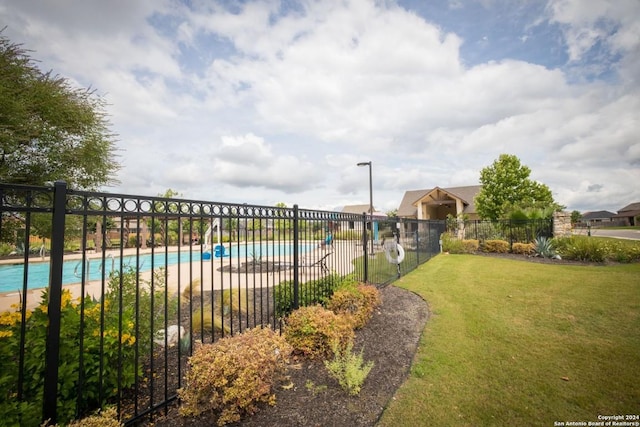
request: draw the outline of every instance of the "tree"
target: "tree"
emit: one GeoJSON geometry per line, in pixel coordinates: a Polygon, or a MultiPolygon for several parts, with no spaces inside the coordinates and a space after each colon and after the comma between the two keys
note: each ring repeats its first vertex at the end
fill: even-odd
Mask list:
{"type": "MultiPolygon", "coordinates": [[[[278,219],[274,221],[274,229],[279,230],[285,230],[289,228],[289,224],[290,220],[286,219],[278,219]]],[[[284,212],[288,209],[286,203],[282,202],[278,202],[275,206],[282,209],[282,212],[284,212]]]]}
{"type": "Polygon", "coordinates": [[[582,216],[582,215],[579,211],[575,210],[571,212],[571,223],[575,225],[577,223],[581,220],[582,216]]]}
{"type": "Polygon", "coordinates": [[[482,219],[495,220],[505,218],[513,210],[541,209],[551,207],[553,211],[562,207],[554,202],[551,191],[546,185],[533,181],[529,178],[531,171],[527,166],[521,164],[520,160],[515,155],[501,154],[493,164],[481,170],[480,177],[482,188],[475,198],[476,211],[482,219]]]}
{"type": "Polygon", "coordinates": [[[103,101],[95,95],[95,90],[74,88],[67,80],[51,73],[42,73],[20,45],[14,44],[0,33],[0,182],[41,185],[49,181],[64,180],[72,188],[93,190],[102,185],[117,183],[114,176],[120,165],[114,161],[115,153],[114,135],[109,131],[103,101]]]}
{"type": "MultiPolygon", "coordinates": [[[[153,235],[160,234],[160,242],[164,243],[181,245],[181,227],[185,225],[186,220],[182,219],[182,225],[178,220],[169,219],[169,217],[163,218],[159,215],[155,220],[151,221],[150,228],[153,235]]],[[[158,201],[154,203],[154,210],[157,212],[165,212],[171,214],[178,214],[179,210],[175,204],[160,202],[158,201]]],[[[168,199],[172,199],[183,196],[179,192],[168,188],[164,194],[157,194],[158,197],[168,199]]]]}

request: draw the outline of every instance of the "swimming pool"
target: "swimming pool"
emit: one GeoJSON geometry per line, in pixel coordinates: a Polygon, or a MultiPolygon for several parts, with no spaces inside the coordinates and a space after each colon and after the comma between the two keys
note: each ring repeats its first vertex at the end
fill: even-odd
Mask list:
{"type": "MultiPolygon", "coordinates": [[[[130,267],[137,268],[142,272],[155,268],[174,265],[179,263],[198,262],[203,258],[199,248],[190,254],[188,248],[179,252],[161,252],[153,254],[140,254],[136,265],[136,256],[124,256],[121,261],[124,268],[130,267]]],[[[230,258],[253,258],[271,256],[290,256],[293,252],[293,243],[257,242],[253,244],[229,245],[226,252],[230,258]]],[[[0,265],[0,293],[22,291],[24,275],[24,264],[14,264],[0,265]]],[[[49,282],[50,266],[48,262],[30,262],[28,269],[28,289],[37,289],[47,287],[49,282]]],[[[63,285],[81,282],[82,266],[82,259],[66,260],[63,265],[63,285]]],[[[102,267],[102,257],[88,259],[85,271],[89,281],[101,280],[103,274],[102,267]]],[[[120,257],[107,256],[104,262],[106,270],[105,275],[107,279],[111,270],[119,270],[121,263],[120,257]]],[[[299,253],[305,253],[315,248],[314,243],[299,244],[299,253]]],[[[202,261],[206,263],[212,261],[206,259],[202,261]]]]}

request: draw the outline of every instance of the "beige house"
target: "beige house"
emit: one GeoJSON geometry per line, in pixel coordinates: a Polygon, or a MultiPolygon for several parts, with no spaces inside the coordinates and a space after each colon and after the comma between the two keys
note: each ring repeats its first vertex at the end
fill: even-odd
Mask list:
{"type": "Polygon", "coordinates": [[[628,205],[617,211],[617,214],[612,217],[615,220],[621,221],[625,225],[629,225],[631,226],[640,225],[636,223],[636,218],[640,217],[640,202],[636,202],[628,205]]]}
{"type": "Polygon", "coordinates": [[[430,189],[406,191],[397,212],[398,217],[431,220],[446,220],[448,215],[458,218],[464,216],[465,219],[474,220],[480,219],[475,209],[474,199],[482,187],[481,185],[444,188],[437,187],[430,189]]]}
{"type": "MultiPolygon", "coordinates": [[[[366,213],[368,218],[370,211],[370,207],[367,203],[362,205],[350,205],[344,206],[341,212],[344,213],[356,214],[360,214],[366,213]]],[[[385,220],[389,217],[386,214],[375,210],[375,206],[373,209],[373,225],[375,237],[377,240],[378,226],[378,222],[385,220]]],[[[362,222],[358,221],[359,222],[349,222],[349,229],[357,231],[362,233],[362,222]]],[[[367,221],[367,229],[370,230],[371,228],[370,224],[367,221]]]]}
{"type": "MultiPolygon", "coordinates": [[[[364,214],[362,213],[370,214],[370,208],[369,204],[361,204],[359,205],[348,205],[343,207],[341,211],[342,213],[359,214],[364,214]]],[[[373,206],[373,213],[374,217],[382,216],[386,218],[388,216],[384,213],[377,211],[373,206]]]]}

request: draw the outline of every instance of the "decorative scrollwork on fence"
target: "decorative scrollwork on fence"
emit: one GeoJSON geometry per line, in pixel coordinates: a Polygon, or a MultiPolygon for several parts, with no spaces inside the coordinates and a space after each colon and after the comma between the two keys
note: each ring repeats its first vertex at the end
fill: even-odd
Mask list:
{"type": "Polygon", "coordinates": [[[285,220],[294,218],[294,208],[259,206],[243,204],[236,204],[163,198],[78,191],[68,191],[66,206],[71,213],[82,215],[129,216],[137,216],[167,218],[190,217],[196,219],[205,219],[223,217],[239,219],[280,219],[285,220]]]}
{"type": "Polygon", "coordinates": [[[0,185],[0,212],[11,211],[24,211],[26,210],[40,212],[51,212],[53,205],[53,187],[39,187],[15,185],[0,185]]]}

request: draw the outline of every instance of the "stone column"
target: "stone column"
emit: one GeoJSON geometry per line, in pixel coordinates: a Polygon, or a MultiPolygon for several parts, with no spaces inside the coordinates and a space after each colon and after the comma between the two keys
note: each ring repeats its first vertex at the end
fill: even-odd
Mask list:
{"type": "Polygon", "coordinates": [[[555,212],[553,216],[553,237],[567,237],[572,235],[571,218],[570,212],[563,211],[561,212],[555,212]]]}

